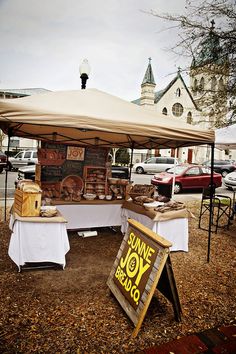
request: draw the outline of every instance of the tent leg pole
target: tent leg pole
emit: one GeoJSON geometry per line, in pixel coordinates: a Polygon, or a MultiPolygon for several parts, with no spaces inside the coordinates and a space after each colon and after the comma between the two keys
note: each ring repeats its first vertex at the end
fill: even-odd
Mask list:
{"type": "MultiPolygon", "coordinates": [[[[171,193],[171,200],[174,196],[175,183],[176,171],[176,164],[174,161],[174,172],[172,184],[171,193]]],[[[174,156],[176,162],[177,154],[177,148],[175,148],[175,151],[174,156]]]]}
{"type": "Polygon", "coordinates": [[[211,175],[210,179],[211,183],[210,190],[210,214],[209,219],[208,238],[208,245],[207,258],[207,262],[211,261],[210,260],[210,251],[211,237],[212,229],[213,205],[214,190],[213,181],[213,176],[214,170],[213,172],[214,160],[214,153],[215,143],[211,144],[211,175]]]}
{"type": "Polygon", "coordinates": [[[10,140],[10,136],[12,135],[8,134],[8,138],[7,155],[7,164],[5,178],[5,189],[4,206],[4,221],[6,221],[7,207],[7,192],[8,176],[8,160],[9,156],[10,140]]]}
{"type": "Polygon", "coordinates": [[[131,175],[133,164],[133,147],[132,145],[131,152],[131,158],[130,165],[129,176],[129,180],[131,180],[131,175]]]}

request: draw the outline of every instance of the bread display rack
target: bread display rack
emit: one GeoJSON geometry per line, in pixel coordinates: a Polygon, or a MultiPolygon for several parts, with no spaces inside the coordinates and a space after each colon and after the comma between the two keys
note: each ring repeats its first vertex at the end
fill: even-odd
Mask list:
{"type": "Polygon", "coordinates": [[[85,166],[84,169],[84,176],[83,174],[84,180],[84,193],[87,194],[96,194],[99,198],[99,195],[105,195],[107,191],[107,170],[105,167],[97,166],[85,166]]]}

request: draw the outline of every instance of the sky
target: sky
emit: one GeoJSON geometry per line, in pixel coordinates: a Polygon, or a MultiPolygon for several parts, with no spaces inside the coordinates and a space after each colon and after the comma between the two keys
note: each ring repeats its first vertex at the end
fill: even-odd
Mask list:
{"type": "Polygon", "coordinates": [[[87,88],[95,88],[117,96],[129,101],[140,97],[141,85],[148,63],[148,57],[152,58],[152,66],[156,84],[156,91],[165,87],[176,74],[178,67],[184,68],[186,64],[186,59],[179,57],[167,49],[174,45],[177,34],[175,30],[168,30],[170,25],[150,14],[150,10],[166,13],[179,14],[184,12],[185,0],[21,0],[0,0],[0,89],[35,88],[43,88],[54,91],[63,90],[79,90],[81,86],[79,67],[84,58],[88,59],[91,69],[90,75],[87,83],[87,88]]]}

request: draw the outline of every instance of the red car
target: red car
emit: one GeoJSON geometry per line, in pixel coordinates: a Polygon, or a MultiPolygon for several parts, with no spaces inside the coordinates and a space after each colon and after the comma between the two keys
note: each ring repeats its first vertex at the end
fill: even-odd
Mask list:
{"type": "MultiPolygon", "coordinates": [[[[174,191],[176,194],[184,190],[198,188],[207,188],[210,184],[210,168],[204,166],[198,165],[178,165],[175,169],[175,184],[174,191]]],[[[157,174],[152,178],[151,183],[156,186],[172,186],[174,172],[174,168],[170,168],[167,172],[164,172],[157,174]]],[[[213,177],[214,184],[215,188],[222,186],[222,178],[221,174],[214,172],[213,177]]]]}

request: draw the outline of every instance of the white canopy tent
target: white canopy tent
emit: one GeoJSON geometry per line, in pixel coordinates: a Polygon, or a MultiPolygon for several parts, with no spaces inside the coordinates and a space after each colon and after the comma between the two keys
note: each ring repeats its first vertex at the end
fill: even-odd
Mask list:
{"type": "Polygon", "coordinates": [[[217,129],[215,132],[215,144],[216,148],[223,149],[236,149],[236,124],[234,124],[223,128],[217,129]]]}
{"type": "Polygon", "coordinates": [[[7,135],[30,138],[74,145],[87,146],[95,145],[103,147],[122,147],[142,149],[167,148],[176,148],[186,146],[214,143],[215,137],[214,131],[198,129],[178,119],[160,116],[156,113],[96,89],[85,89],[87,90],[52,92],[16,99],[0,100],[0,127],[7,135]]]}
{"type": "MultiPolygon", "coordinates": [[[[87,90],[52,92],[16,99],[0,100],[0,127],[9,137],[16,136],[35,139],[43,141],[51,141],[71,145],[109,147],[121,147],[141,149],[175,148],[187,146],[210,144],[212,148],[212,166],[213,164],[215,135],[214,130],[207,130],[199,129],[178,119],[160,116],[155,112],[136,105],[96,89],[85,89],[87,90]]],[[[211,216],[209,222],[208,253],[209,262],[211,229],[211,216]]],[[[213,171],[210,179],[213,186],[213,171]]],[[[5,213],[6,211],[6,190],[5,192],[5,213]]],[[[7,186],[7,172],[5,184],[7,186]]],[[[212,212],[212,201],[210,208],[212,212]]]]}

